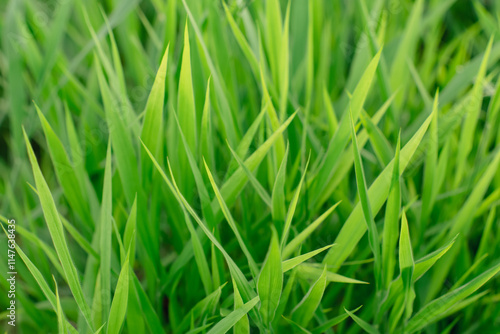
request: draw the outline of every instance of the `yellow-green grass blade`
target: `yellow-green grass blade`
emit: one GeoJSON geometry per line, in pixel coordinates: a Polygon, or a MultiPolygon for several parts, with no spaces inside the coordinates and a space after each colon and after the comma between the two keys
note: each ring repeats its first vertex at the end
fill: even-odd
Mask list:
{"type": "Polygon", "coordinates": [[[225,14],[235,38],[243,52],[252,70],[255,79],[259,79],[259,66],[257,58],[250,45],[241,31],[227,6],[225,0],[223,3],[225,14]]]}
{"type": "Polygon", "coordinates": [[[366,182],[360,154],[357,141],[356,132],[352,118],[352,113],[350,118],[351,122],[351,131],[354,159],[355,170],[358,193],[368,234],[370,247],[374,256],[374,264],[375,280],[377,288],[380,288],[381,280],[381,266],[380,243],[377,228],[374,220],[369,198],[368,198],[366,182]]]}
{"type": "Polygon", "coordinates": [[[392,159],[394,154],[391,146],[389,142],[380,129],[376,126],[372,120],[366,112],[362,111],[360,115],[360,119],[362,123],[364,128],[366,129],[371,143],[382,167],[385,167],[392,159]]]}
{"type": "MultiPolygon", "coordinates": [[[[405,319],[408,319],[412,313],[413,307],[413,300],[415,296],[413,285],[413,273],[415,265],[414,263],[413,254],[410,237],[408,223],[405,212],[403,210],[401,225],[401,231],[399,243],[399,259],[400,275],[403,281],[404,295],[404,303],[399,312],[401,316],[405,310],[406,312],[405,319]]],[[[398,316],[394,324],[394,328],[397,322],[398,316]]]]}
{"type": "Polygon", "coordinates": [[[457,153],[456,172],[454,182],[456,188],[461,182],[465,172],[467,162],[466,160],[474,144],[473,140],[483,99],[483,81],[485,76],[493,42],[493,35],[490,39],[477,75],[475,83],[471,92],[471,98],[469,102],[465,107],[466,114],[461,131],[459,143],[460,148],[457,153]]]}
{"type": "MultiPolygon", "coordinates": [[[[313,280],[317,278],[321,274],[322,270],[322,264],[312,263],[303,263],[296,267],[297,272],[298,276],[302,279],[313,280]]],[[[335,273],[329,270],[327,270],[326,276],[327,282],[334,282],[352,284],[370,284],[366,282],[348,277],[335,273]]]]}
{"type": "Polygon", "coordinates": [[[426,229],[428,220],[437,194],[438,188],[437,190],[438,156],[439,140],[438,131],[439,127],[438,122],[438,115],[437,113],[439,96],[439,92],[436,92],[433,107],[434,118],[431,123],[429,137],[429,145],[427,150],[424,171],[424,177],[422,195],[422,204],[420,220],[420,238],[419,242],[423,242],[423,235],[426,229]]]}
{"type": "Polygon", "coordinates": [[[279,50],[278,62],[279,78],[279,88],[280,96],[279,100],[280,120],[284,120],[286,116],[287,104],[288,99],[289,81],[289,68],[290,66],[289,61],[290,57],[289,52],[290,17],[290,11],[291,1],[288,1],[287,10],[286,9],[285,20],[279,50]]]}
{"type": "MultiPolygon", "coordinates": [[[[461,207],[455,217],[451,228],[448,232],[448,237],[460,233],[462,238],[467,236],[474,220],[474,214],[477,207],[484,196],[500,164],[500,150],[495,155],[482,176],[476,183],[465,203],[461,207]]],[[[443,261],[439,267],[433,272],[433,281],[437,283],[431,286],[428,292],[427,298],[428,302],[432,298],[436,296],[440,289],[442,283],[446,278],[458,254],[458,248],[456,249],[452,249],[445,257],[446,261],[443,261]]]]}
{"type": "Polygon", "coordinates": [[[254,277],[256,277],[258,273],[257,265],[251,254],[248,249],[245,242],[241,236],[235,221],[230,212],[229,208],[224,200],[218,187],[205,161],[204,161],[206,171],[215,194],[225,218],[235,235],[237,239],[238,243],[246,257],[251,270],[254,277]]]}
{"type": "MultiPolygon", "coordinates": [[[[163,56],[152,87],[147,100],[144,112],[144,121],[142,125],[141,139],[154,155],[156,158],[162,156],[163,138],[162,134],[163,132],[163,112],[165,89],[165,84],[169,51],[168,45],[163,56]]],[[[141,162],[143,182],[150,177],[152,168],[150,160],[145,153],[141,153],[141,162]]]]}
{"type": "Polygon", "coordinates": [[[414,333],[424,328],[435,321],[441,314],[445,312],[451,307],[465,298],[477,290],[500,271],[500,264],[497,264],[481,274],[466,284],[432,301],[426,305],[410,319],[405,329],[409,333],[414,333]]]}
{"type": "Polygon", "coordinates": [[[129,259],[130,253],[128,253],[125,260],[123,265],[117,282],[114,296],[112,301],[111,306],[109,313],[109,317],[107,323],[107,334],[118,334],[121,328],[124,321],[127,310],[128,301],[129,293],[129,281],[130,283],[129,273],[130,269],[129,264],[130,263],[129,259]]]}
{"type": "Polygon", "coordinates": [[[313,251],[295,257],[287,260],[283,261],[282,265],[283,267],[283,272],[286,272],[292,269],[305,261],[306,261],[311,258],[329,248],[335,246],[333,245],[329,245],[324,247],[323,247],[313,251]]]}
{"type": "Polygon", "coordinates": [[[241,307],[233,311],[223,319],[214,326],[207,334],[222,334],[226,333],[248,313],[252,309],[256,306],[259,301],[259,297],[255,297],[246,303],[241,307]]]}
{"type": "MultiPolygon", "coordinates": [[[[289,117],[263,144],[262,143],[256,151],[245,160],[245,164],[250,171],[253,172],[264,158],[274,143],[280,138],[282,133],[286,130],[296,115],[297,111],[289,117]]],[[[242,168],[238,168],[223,184],[220,189],[222,196],[229,207],[234,203],[238,195],[246,184],[247,180],[246,176],[242,168]]],[[[212,203],[212,207],[216,221],[220,221],[222,218],[220,207],[217,201],[213,199],[212,203]]]]}
{"type": "Polygon", "coordinates": [[[265,14],[267,28],[266,31],[266,44],[269,55],[269,59],[273,80],[275,83],[279,83],[279,58],[280,52],[282,45],[282,21],[280,5],[280,1],[276,0],[269,0],[271,1],[266,1],[265,14]]]}
{"type": "Polygon", "coordinates": [[[394,276],[395,262],[394,252],[393,251],[396,247],[398,235],[398,227],[399,215],[401,207],[401,196],[400,173],[399,169],[400,163],[400,136],[399,134],[394,161],[391,180],[391,186],[388,197],[385,214],[382,244],[382,289],[387,290],[394,276]]]}
{"type": "MultiPolygon", "coordinates": [[[[329,199],[334,191],[337,187],[351,170],[352,168],[354,156],[353,156],[351,147],[348,147],[342,154],[339,159],[340,159],[337,170],[334,173],[331,179],[328,183],[322,196],[320,196],[314,207],[312,207],[313,203],[310,202],[310,208],[317,208],[319,209],[323,203],[329,199]]],[[[376,124],[378,124],[386,113],[394,99],[395,95],[393,94],[379,109],[372,118],[372,121],[376,124]]],[[[358,143],[361,150],[365,145],[368,140],[368,135],[366,129],[362,129],[358,136],[358,143]]]]}
{"type": "Polygon", "coordinates": [[[234,121],[234,117],[230,109],[229,102],[226,95],[226,89],[223,81],[222,81],[211,57],[207,47],[203,39],[203,35],[197,24],[195,19],[188,5],[185,0],[181,0],[189,18],[202,49],[213,79],[215,91],[219,100],[220,105],[221,119],[223,126],[225,135],[232,146],[235,146],[239,137],[239,133],[234,121]]]}
{"type": "Polygon", "coordinates": [[[233,260],[205,224],[198,216],[194,210],[189,204],[181,193],[174,179],[171,182],[158,163],[146,147],[144,146],[155,166],[168,186],[174,194],[177,194],[176,198],[185,208],[195,220],[199,226],[214,245],[220,250],[227,262],[232,276],[241,290],[243,297],[248,300],[252,299],[255,295],[255,293],[238,267],[233,260]]]}
{"type": "Polygon", "coordinates": [[[292,320],[301,326],[306,327],[313,318],[314,314],[320,303],[327,284],[327,269],[325,265],[320,276],[310,288],[306,294],[296,307],[292,310],[292,320]]]}
{"type": "Polygon", "coordinates": [[[268,252],[258,278],[257,287],[257,291],[261,302],[259,310],[263,322],[266,327],[270,325],[274,318],[277,307],[278,307],[282,291],[283,283],[283,270],[279,245],[279,241],[276,230],[272,228],[272,236],[268,252]]]}
{"type": "MultiPolygon", "coordinates": [[[[324,331],[328,330],[342,322],[349,317],[349,313],[345,313],[335,317],[329,320],[317,327],[313,329],[312,333],[315,334],[319,334],[324,333],[324,331]]],[[[362,306],[359,306],[359,307],[351,311],[350,310],[351,314],[353,314],[359,310],[362,306]]]]}
{"type": "MultiPolygon", "coordinates": [[[[247,154],[251,144],[254,139],[264,117],[266,113],[268,106],[266,105],[261,111],[252,123],[243,137],[237,146],[236,151],[241,159],[244,159],[247,154]]],[[[225,177],[231,176],[238,167],[238,163],[233,159],[229,164],[228,170],[225,177]]]]}
{"type": "Polygon", "coordinates": [[[487,250],[489,246],[488,243],[491,240],[492,230],[493,223],[496,216],[496,212],[497,208],[498,207],[494,206],[488,215],[478,248],[476,255],[476,259],[480,258],[483,254],[487,254],[487,250]]]}
{"type": "Polygon", "coordinates": [[[87,200],[85,200],[85,194],[82,190],[81,184],[74,168],[74,166],[70,160],[62,143],[54,131],[37,105],[35,105],[45,135],[51,158],[55,168],[57,178],[70,205],[78,214],[82,220],[87,226],[92,227],[94,224],[90,211],[87,200]]]}
{"type": "Polygon", "coordinates": [[[327,217],[331,214],[340,203],[338,202],[335,204],[326,211],[312,223],[309,225],[302,231],[293,239],[288,243],[283,251],[283,258],[286,259],[314,232],[318,227],[318,226],[324,222],[327,217]]]}
{"type": "MultiPolygon", "coordinates": [[[[182,63],[179,84],[177,102],[177,109],[179,122],[191,152],[197,152],[197,132],[196,115],[191,64],[191,56],[189,39],[188,26],[186,21],[184,33],[184,47],[182,55],[182,63]]],[[[185,170],[188,166],[187,158],[181,147],[178,149],[183,153],[179,153],[179,165],[181,170],[185,170]]]]}
{"type": "Polygon", "coordinates": [[[234,158],[245,173],[252,186],[253,186],[257,193],[268,207],[272,209],[272,200],[267,191],[260,183],[254,175],[247,168],[242,160],[234,150],[230,147],[228,142],[228,146],[234,158]]]}
{"type": "Polygon", "coordinates": [[[378,329],[376,327],[357,316],[353,313],[345,308],[344,307],[345,312],[367,333],[372,334],[378,334],[380,333],[378,329]]]}
{"type": "Polygon", "coordinates": [[[130,266],[133,269],[135,260],[136,240],[137,220],[137,197],[135,198],[126,223],[123,237],[123,241],[126,252],[129,254],[130,266]]]}
{"type": "Polygon", "coordinates": [[[298,186],[290,203],[287,214],[283,231],[282,233],[281,246],[280,246],[283,253],[288,238],[291,225],[295,212],[299,198],[302,186],[304,182],[304,178],[305,178],[310,159],[310,154],[303,173],[298,186]]]}
{"type": "Polygon", "coordinates": [[[213,135],[211,111],[210,90],[211,81],[211,77],[209,77],[207,84],[203,111],[201,123],[199,150],[200,152],[199,158],[203,158],[207,161],[210,166],[214,166],[215,162],[214,144],[213,135]]]}
{"type": "Polygon", "coordinates": [[[67,331],[65,330],[66,326],[65,322],[66,320],[64,314],[62,310],[60,299],[59,292],[56,280],[54,276],[53,275],[54,284],[55,282],[56,294],[57,313],[58,325],[58,329],[59,333],[66,333],[67,331]]]}
{"type": "Polygon", "coordinates": [[[101,280],[100,284],[102,319],[107,319],[111,297],[111,279],[110,274],[111,270],[112,244],[111,246],[112,238],[112,183],[111,154],[111,143],[108,143],[106,158],[106,163],[104,177],[100,221],[99,220],[100,228],[100,246],[99,250],[101,255],[100,259],[100,276],[101,280]]]}
{"type": "MultiPolygon", "coordinates": [[[[449,249],[453,246],[456,239],[456,237],[449,242],[444,246],[433,252],[416,261],[412,277],[413,283],[419,280],[429,269],[433,267],[436,262],[447,253],[449,249]]],[[[391,284],[389,292],[387,296],[383,302],[380,308],[379,316],[388,310],[387,309],[395,303],[397,297],[403,293],[404,289],[401,275],[400,277],[399,275],[391,284]]]]}
{"type": "Polygon", "coordinates": [[[196,185],[200,199],[202,208],[203,215],[207,223],[210,227],[214,227],[214,219],[211,204],[210,198],[206,187],[200,170],[193,154],[185,137],[179,121],[175,113],[174,112],[174,117],[179,131],[185,153],[187,157],[196,185]]]}
{"type": "Polygon", "coordinates": [[[311,198],[311,206],[314,206],[321,196],[329,182],[339,161],[339,159],[349,139],[350,127],[349,123],[350,113],[352,114],[352,119],[356,122],[362,109],[370,88],[380,57],[382,49],[373,58],[367,67],[356,87],[352,95],[351,102],[349,108],[344,112],[338,128],[331,140],[324,158],[322,162],[316,178],[316,184],[312,193],[314,194],[311,198]]]}
{"type": "Polygon", "coordinates": [[[131,207],[136,193],[139,188],[139,175],[138,171],[136,153],[131,141],[130,130],[129,126],[125,122],[117,107],[119,105],[113,96],[104,77],[99,60],[95,58],[99,84],[106,114],[106,120],[108,125],[113,151],[116,158],[116,164],[124,190],[125,197],[131,207]]]}
{"type": "MultiPolygon", "coordinates": [[[[260,76],[262,89],[263,93],[262,104],[266,109],[268,113],[270,123],[272,131],[277,132],[280,127],[280,120],[272,101],[271,96],[268,90],[262,62],[260,64],[260,76]]],[[[275,146],[276,158],[277,163],[280,163],[283,157],[285,149],[285,142],[283,136],[279,136],[275,146]]]]}
{"type": "Polygon", "coordinates": [[[400,108],[403,101],[405,100],[406,88],[408,80],[408,72],[407,59],[412,59],[416,51],[417,44],[421,31],[420,27],[424,5],[424,0],[417,0],[413,5],[410,15],[406,23],[405,29],[392,63],[390,71],[390,78],[391,88],[394,90],[399,89],[399,93],[396,99],[397,108],[400,108]]]}
{"type": "MultiPolygon", "coordinates": [[[[247,315],[245,314],[234,326],[233,331],[234,329],[234,334],[249,334],[250,332],[249,320],[247,315]]],[[[241,308],[244,304],[243,300],[241,296],[237,287],[236,283],[233,280],[234,294],[234,310],[241,308]]]]}
{"type": "Polygon", "coordinates": [[[78,306],[84,316],[88,326],[92,329],[91,315],[89,307],[85,299],[79,280],[77,271],[70,254],[63,230],[63,226],[61,221],[53,198],[49,188],[41,171],[25,130],[23,131],[29,158],[31,163],[37,189],[45,220],[51,236],[56,251],[64,271],[66,280],[78,306]]]}
{"type": "MultiPolygon", "coordinates": [[[[335,242],[338,246],[336,248],[336,253],[330,251],[325,258],[324,262],[332,266],[337,267],[341,265],[350,254],[361,238],[366,230],[366,223],[363,222],[363,214],[360,204],[358,203],[343,226],[337,237],[335,242]]],[[[367,194],[373,211],[372,214],[376,214],[379,211],[389,194],[390,188],[390,182],[387,182],[390,178],[392,172],[394,161],[393,159],[379,175],[370,187],[367,194]]],[[[425,121],[419,129],[401,151],[400,156],[400,175],[404,172],[417,149],[431,121],[433,115],[431,114],[425,121]]]]}
{"type": "Polygon", "coordinates": [[[285,199],[285,190],[286,174],[287,164],[289,152],[289,144],[287,146],[284,157],[281,162],[278,172],[277,171],[276,179],[273,186],[272,195],[271,202],[272,200],[272,205],[271,209],[273,220],[284,224],[286,212],[285,199]]]}

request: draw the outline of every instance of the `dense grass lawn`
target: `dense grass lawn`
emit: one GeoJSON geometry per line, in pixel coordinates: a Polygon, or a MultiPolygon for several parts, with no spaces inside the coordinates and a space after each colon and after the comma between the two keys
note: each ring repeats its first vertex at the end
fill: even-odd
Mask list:
{"type": "Polygon", "coordinates": [[[274,333],[500,333],[500,86],[500,0],[309,0],[4,0],[0,5],[0,223],[0,331],[10,333],[274,333]]]}

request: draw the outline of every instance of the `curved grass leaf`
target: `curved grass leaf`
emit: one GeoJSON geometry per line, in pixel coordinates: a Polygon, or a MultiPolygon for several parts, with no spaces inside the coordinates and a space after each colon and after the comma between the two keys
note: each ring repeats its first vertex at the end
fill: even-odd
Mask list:
{"type": "Polygon", "coordinates": [[[24,136],[29,158],[31,163],[37,189],[45,220],[51,236],[55,249],[60,261],[66,277],[65,277],[77,304],[83,315],[88,325],[92,330],[91,314],[90,309],[85,299],[79,280],[77,271],[70,254],[63,230],[63,226],[61,221],[53,198],[49,188],[42,174],[36,158],[26,133],[23,129],[24,136]]]}
{"type": "Polygon", "coordinates": [[[306,327],[312,319],[316,310],[320,303],[323,296],[324,291],[326,287],[327,279],[327,270],[326,265],[321,274],[315,283],[311,287],[303,298],[300,302],[294,309],[292,312],[292,320],[301,326],[306,327]]]}
{"type": "Polygon", "coordinates": [[[446,294],[424,306],[415,316],[410,319],[405,329],[409,333],[414,333],[424,328],[435,321],[441,314],[445,312],[451,307],[477,290],[500,271],[500,264],[497,264],[461,287],[446,294]]]}
{"type": "Polygon", "coordinates": [[[259,302],[259,297],[256,297],[251,300],[243,305],[243,306],[232,312],[222,320],[215,325],[207,334],[223,334],[227,332],[244,316],[259,302]]]}

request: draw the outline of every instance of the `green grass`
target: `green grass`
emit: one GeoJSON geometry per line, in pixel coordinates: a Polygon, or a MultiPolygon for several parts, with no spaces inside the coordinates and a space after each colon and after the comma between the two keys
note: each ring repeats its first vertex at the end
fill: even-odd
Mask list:
{"type": "Polygon", "coordinates": [[[0,234],[0,327],[8,333],[317,333],[491,333],[500,328],[500,247],[500,83],[500,1],[410,0],[392,1],[252,0],[80,1],[9,0],[1,3],[0,36],[0,220],[6,234],[0,234]],[[8,325],[7,227],[9,219],[16,219],[16,328],[8,325]]]}

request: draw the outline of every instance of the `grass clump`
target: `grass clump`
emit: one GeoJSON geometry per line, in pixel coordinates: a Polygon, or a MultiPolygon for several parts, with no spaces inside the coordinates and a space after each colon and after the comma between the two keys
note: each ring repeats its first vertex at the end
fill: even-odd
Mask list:
{"type": "MultiPolygon", "coordinates": [[[[2,151],[0,160],[1,222],[5,229],[10,219],[16,219],[16,332],[113,333],[362,333],[464,333],[496,331],[500,317],[498,282],[499,262],[500,144],[499,25],[500,2],[412,1],[196,1],[186,0],[105,2],[13,0],[2,3],[0,60],[2,151]]],[[[0,281],[7,292],[7,260],[0,262],[0,281]]],[[[12,331],[4,311],[0,310],[2,329],[12,331]]],[[[0,296],[2,310],[10,303],[6,293],[0,296]]]]}

